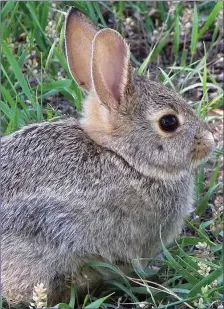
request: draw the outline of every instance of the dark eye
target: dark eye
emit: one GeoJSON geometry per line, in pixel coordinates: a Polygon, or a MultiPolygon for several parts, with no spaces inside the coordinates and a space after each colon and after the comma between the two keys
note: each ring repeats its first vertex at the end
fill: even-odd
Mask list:
{"type": "Polygon", "coordinates": [[[176,130],[179,125],[179,123],[178,119],[175,115],[169,114],[164,116],[159,120],[159,123],[160,127],[163,131],[168,132],[172,132],[176,130]]]}

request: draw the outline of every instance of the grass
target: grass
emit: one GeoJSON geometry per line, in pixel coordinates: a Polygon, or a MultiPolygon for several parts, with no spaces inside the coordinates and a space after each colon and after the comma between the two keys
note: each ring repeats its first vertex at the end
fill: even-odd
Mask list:
{"type": "MultiPolygon", "coordinates": [[[[67,1],[54,4],[42,1],[16,2],[8,1],[1,4],[2,49],[1,60],[2,79],[1,84],[1,115],[2,133],[6,135],[32,122],[52,121],[61,116],[60,111],[57,107],[62,99],[81,111],[84,93],[79,89],[69,73],[63,46],[63,26],[65,13],[71,4],[85,12],[101,29],[114,19],[113,27],[128,37],[133,52],[132,57],[133,65],[138,68],[138,73],[142,74],[149,70],[153,72],[159,63],[158,79],[168,86],[176,90],[189,100],[198,114],[212,124],[219,123],[221,116],[213,113],[222,107],[223,91],[211,69],[209,63],[213,61],[213,53],[221,31],[220,15],[223,5],[221,1],[212,1],[196,2],[190,5],[189,30],[183,25],[187,6],[180,2],[169,7],[168,2],[128,2],[124,1],[112,2],[81,2],[67,1]],[[145,37],[139,44],[144,44],[147,54],[142,56],[136,50],[135,40],[131,40],[130,20],[128,25],[127,17],[135,22],[134,31],[145,37]],[[211,40],[204,42],[203,35],[211,33],[211,40]],[[170,62],[164,64],[163,61],[166,57],[168,50],[170,62]],[[216,92],[215,98],[210,96],[211,90],[216,92]],[[201,92],[200,96],[195,95],[199,88],[201,92]],[[199,53],[201,43],[203,54],[199,53]],[[55,100],[59,102],[57,106],[53,104],[55,100]]],[[[222,210],[215,205],[215,200],[220,194],[221,187],[220,172],[222,151],[217,147],[212,162],[212,173],[208,176],[208,165],[202,164],[197,172],[196,179],[197,188],[195,206],[195,216],[186,220],[186,227],[179,239],[168,249],[162,245],[164,260],[148,259],[148,270],[140,271],[133,262],[133,274],[126,278],[115,266],[103,263],[92,263],[85,267],[107,267],[120,274],[120,280],[112,280],[106,283],[101,293],[89,295],[83,301],[82,308],[130,307],[165,308],[218,308],[223,298],[223,258],[222,243],[223,239],[222,210]]],[[[78,304],[75,295],[75,285],[71,290],[71,299],[69,304],[59,304],[54,308],[74,308],[78,304]]]]}

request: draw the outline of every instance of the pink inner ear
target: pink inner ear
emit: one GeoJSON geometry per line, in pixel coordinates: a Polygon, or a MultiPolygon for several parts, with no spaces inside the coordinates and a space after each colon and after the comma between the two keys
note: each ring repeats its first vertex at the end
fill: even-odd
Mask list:
{"type": "Polygon", "coordinates": [[[95,36],[93,42],[92,65],[92,80],[94,87],[99,99],[110,109],[115,108],[121,100],[124,95],[127,83],[129,79],[129,49],[127,45],[119,33],[113,30],[109,29],[103,29],[98,32],[95,36]]]}
{"type": "Polygon", "coordinates": [[[119,102],[120,100],[121,95],[122,81],[124,76],[125,65],[127,54],[126,46],[125,46],[123,41],[119,39],[120,40],[114,40],[113,44],[109,44],[103,47],[102,56],[100,60],[100,67],[101,75],[104,81],[106,87],[112,94],[115,99],[119,102]]]}
{"type": "Polygon", "coordinates": [[[91,66],[92,46],[92,42],[95,35],[97,33],[97,29],[91,20],[87,18],[84,14],[71,7],[66,17],[65,34],[66,53],[69,67],[71,73],[73,77],[82,88],[90,92],[91,84],[91,66]]]}

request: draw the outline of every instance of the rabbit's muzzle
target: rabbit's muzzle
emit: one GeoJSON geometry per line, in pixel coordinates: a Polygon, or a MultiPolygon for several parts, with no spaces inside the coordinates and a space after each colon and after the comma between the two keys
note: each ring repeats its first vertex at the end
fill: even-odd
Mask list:
{"type": "Polygon", "coordinates": [[[193,145],[192,156],[192,160],[198,162],[206,158],[210,153],[214,147],[214,139],[212,133],[207,131],[205,131],[196,135],[195,136],[193,145]]]}

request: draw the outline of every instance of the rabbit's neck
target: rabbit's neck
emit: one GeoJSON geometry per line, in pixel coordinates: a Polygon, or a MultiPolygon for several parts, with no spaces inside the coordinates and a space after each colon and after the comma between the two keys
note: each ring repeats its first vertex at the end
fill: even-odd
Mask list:
{"type": "Polygon", "coordinates": [[[82,118],[81,120],[81,124],[83,129],[91,139],[95,141],[98,144],[102,146],[109,135],[111,135],[112,130],[112,126],[109,122],[108,115],[108,111],[94,94],[89,94],[86,100],[84,101],[82,118]]]}

